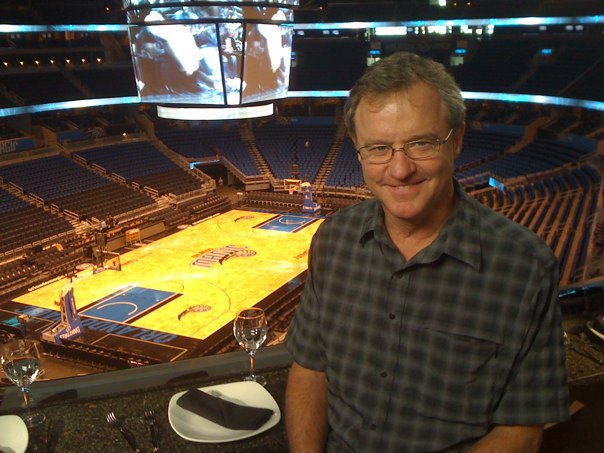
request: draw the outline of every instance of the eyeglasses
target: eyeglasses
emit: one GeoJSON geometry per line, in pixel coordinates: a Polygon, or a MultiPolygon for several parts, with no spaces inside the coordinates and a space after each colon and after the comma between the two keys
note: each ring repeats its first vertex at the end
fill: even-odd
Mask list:
{"type": "Polygon", "coordinates": [[[399,148],[394,148],[389,145],[384,145],[378,144],[365,146],[358,149],[357,152],[361,157],[362,160],[372,164],[381,164],[390,162],[393,156],[395,151],[403,151],[406,157],[412,160],[420,160],[429,159],[439,153],[441,145],[445,144],[452,137],[453,127],[449,132],[444,140],[436,138],[428,138],[416,140],[405,143],[399,148]]]}

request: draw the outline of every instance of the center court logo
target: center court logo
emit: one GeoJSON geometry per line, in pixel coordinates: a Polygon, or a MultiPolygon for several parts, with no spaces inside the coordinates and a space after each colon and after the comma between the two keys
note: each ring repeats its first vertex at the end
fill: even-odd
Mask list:
{"type": "Polygon", "coordinates": [[[247,246],[241,247],[233,245],[228,245],[228,246],[216,249],[213,249],[204,253],[193,261],[191,265],[210,268],[216,263],[223,264],[228,259],[235,257],[248,257],[256,255],[256,251],[249,249],[247,246]]]}

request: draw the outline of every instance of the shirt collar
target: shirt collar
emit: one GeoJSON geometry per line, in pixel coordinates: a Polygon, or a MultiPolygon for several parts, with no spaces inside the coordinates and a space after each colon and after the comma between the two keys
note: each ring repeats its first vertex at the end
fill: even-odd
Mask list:
{"type": "Polygon", "coordinates": [[[434,248],[434,252],[439,254],[444,253],[456,258],[479,270],[481,265],[480,217],[476,203],[465,191],[458,181],[454,179],[454,184],[457,204],[449,219],[441,231],[438,238],[428,249],[434,248]]]}
{"type": "MultiPolygon", "coordinates": [[[[428,247],[420,253],[422,262],[435,261],[442,253],[447,254],[479,270],[481,262],[480,219],[479,213],[475,203],[455,179],[454,184],[457,203],[455,208],[436,240],[428,247]]],[[[368,209],[362,223],[359,241],[362,246],[372,237],[382,243],[391,243],[385,227],[383,209],[378,200],[374,198],[372,207],[368,209]]]]}
{"type": "Polygon", "coordinates": [[[359,242],[363,245],[371,238],[374,237],[380,241],[387,242],[387,236],[384,221],[384,213],[380,202],[375,198],[369,201],[372,205],[365,211],[365,215],[363,219],[362,226],[359,242]]]}

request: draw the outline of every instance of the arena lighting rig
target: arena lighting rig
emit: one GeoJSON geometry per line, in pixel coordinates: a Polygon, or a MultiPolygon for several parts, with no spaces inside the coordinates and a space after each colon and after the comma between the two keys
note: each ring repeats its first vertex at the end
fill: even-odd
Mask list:
{"type": "MultiPolygon", "coordinates": [[[[223,60],[219,66],[222,82],[222,104],[202,105],[199,101],[189,108],[178,100],[174,103],[158,104],[163,114],[172,118],[178,118],[182,114],[189,115],[190,119],[198,119],[199,115],[207,119],[240,118],[268,115],[272,114],[272,103],[260,100],[261,94],[252,95],[242,94],[246,73],[245,65],[246,51],[244,41],[242,57],[231,58],[231,68],[236,68],[242,83],[237,90],[234,80],[229,81],[227,89],[225,64],[227,53],[217,44],[233,37],[219,36],[219,32],[230,29],[240,34],[250,26],[250,30],[262,23],[253,17],[263,11],[281,12],[275,20],[264,17],[262,24],[277,26],[287,42],[292,33],[302,35],[311,30],[329,30],[361,29],[374,30],[380,27],[406,29],[421,27],[496,27],[533,26],[538,28],[556,25],[575,26],[604,24],[604,15],[586,16],[499,18],[401,21],[397,22],[361,22],[292,24],[292,8],[299,0],[256,1],[226,1],[202,2],[205,8],[219,8],[207,4],[216,3],[222,9],[229,4],[237,19],[216,18],[206,19],[205,30],[211,29],[211,25],[218,28],[214,36],[217,48],[205,52],[217,55],[223,60]],[[245,3],[247,9],[242,9],[245,3]]],[[[136,27],[149,27],[152,23],[144,21],[152,10],[149,5],[158,3],[149,0],[125,1],[132,10],[128,12],[131,24],[37,25],[22,25],[0,24],[0,33],[55,32],[129,32],[136,27]],[[133,12],[137,8],[145,12],[133,12]],[[138,19],[141,23],[135,24],[138,19]]],[[[492,100],[519,103],[538,103],[561,106],[577,107],[594,110],[604,111],[604,102],[541,95],[481,92],[463,92],[464,98],[470,100],[492,100]]],[[[121,97],[67,101],[0,109],[0,116],[10,116],[76,108],[152,102],[141,96],[121,97]]],[[[265,98],[294,97],[347,97],[348,90],[287,91],[287,86],[284,82],[280,88],[264,93],[265,98]]],[[[180,25],[205,25],[196,19],[184,19],[185,12],[176,16],[182,23],[166,21],[153,21],[158,26],[180,25]]],[[[282,68],[289,64],[288,51],[282,47],[282,68]]],[[[176,8],[160,4],[153,7],[160,10],[176,8]]],[[[286,74],[282,71],[281,80],[289,75],[289,65],[286,74]]],[[[171,5],[185,2],[173,1],[171,5]]],[[[215,96],[213,100],[219,100],[220,96],[215,96]]],[[[196,3],[187,1],[187,5],[196,3]]]]}

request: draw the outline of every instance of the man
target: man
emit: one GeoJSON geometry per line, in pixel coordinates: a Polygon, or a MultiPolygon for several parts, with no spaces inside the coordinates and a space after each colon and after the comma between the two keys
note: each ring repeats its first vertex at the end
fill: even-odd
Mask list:
{"type": "Polygon", "coordinates": [[[568,418],[568,397],[560,312],[556,302],[558,276],[556,259],[549,248],[531,232],[472,200],[454,179],[454,160],[460,151],[465,128],[465,108],[458,85],[440,64],[408,53],[397,53],[374,64],[353,87],[345,108],[345,121],[358,153],[366,184],[376,197],[343,210],[321,224],[311,246],[308,277],[300,305],[285,342],[294,359],[286,392],[286,422],[292,452],[336,451],[381,452],[428,451],[538,451],[544,424],[568,418]]]}

